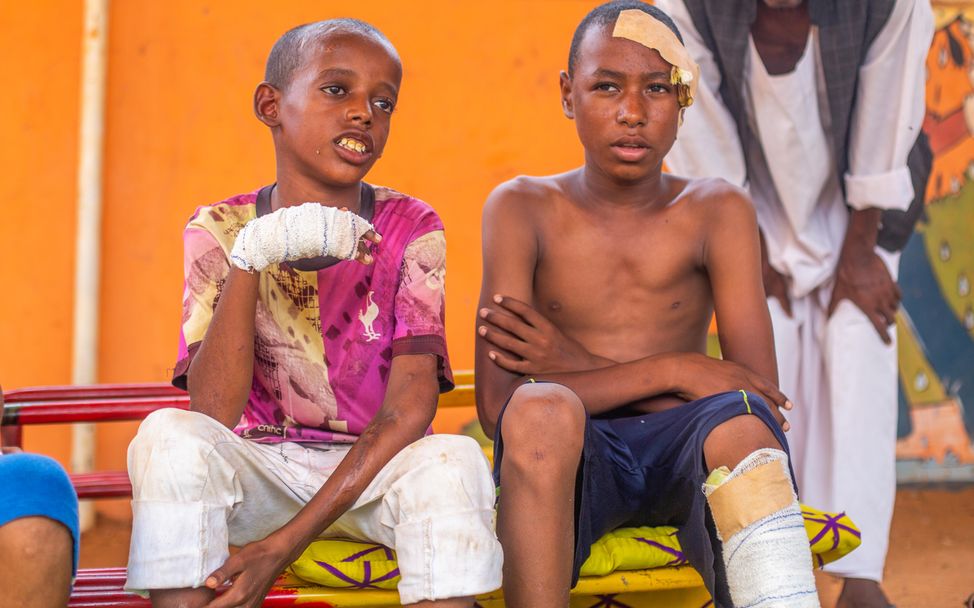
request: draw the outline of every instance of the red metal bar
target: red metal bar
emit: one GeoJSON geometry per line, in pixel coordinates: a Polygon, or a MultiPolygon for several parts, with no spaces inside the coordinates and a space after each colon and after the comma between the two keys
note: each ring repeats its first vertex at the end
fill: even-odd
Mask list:
{"type": "Polygon", "coordinates": [[[29,387],[5,391],[4,396],[7,403],[15,403],[39,401],[86,399],[121,398],[165,397],[186,395],[186,392],[166,383],[141,383],[133,384],[70,385],[29,387]]]}
{"type": "Polygon", "coordinates": [[[126,471],[109,471],[107,472],[99,472],[75,474],[70,475],[71,480],[79,499],[111,498],[130,497],[132,492],[132,487],[126,471]]]}
{"type": "Polygon", "coordinates": [[[135,420],[140,420],[156,410],[168,407],[189,409],[189,396],[183,393],[166,397],[116,398],[104,398],[8,403],[4,412],[4,424],[18,425],[135,420]]]}
{"type": "Polygon", "coordinates": [[[124,584],[126,577],[126,567],[111,567],[109,568],[103,568],[83,569],[79,570],[74,585],[75,588],[93,585],[116,584],[119,588],[124,584]]]}
{"type": "Polygon", "coordinates": [[[106,593],[86,597],[84,594],[73,593],[67,605],[68,608],[151,608],[151,601],[129,593],[120,590],[114,593],[106,593]]]}

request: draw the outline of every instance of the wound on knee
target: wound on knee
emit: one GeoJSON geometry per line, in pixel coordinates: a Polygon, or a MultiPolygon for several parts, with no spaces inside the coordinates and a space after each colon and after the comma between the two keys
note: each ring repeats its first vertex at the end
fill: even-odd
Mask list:
{"type": "Polygon", "coordinates": [[[746,458],[731,472],[725,467],[714,470],[708,478],[703,489],[711,509],[720,540],[726,540],[749,525],[789,506],[797,500],[787,469],[787,456],[779,450],[758,450],[746,458]]]}
{"type": "Polygon", "coordinates": [[[722,548],[722,555],[729,592],[734,605],[764,608],[781,605],[782,598],[788,598],[788,606],[813,608],[819,606],[808,543],[800,507],[791,480],[786,452],[775,449],[761,449],[750,454],[730,472],[724,466],[712,472],[703,486],[722,548]]]}

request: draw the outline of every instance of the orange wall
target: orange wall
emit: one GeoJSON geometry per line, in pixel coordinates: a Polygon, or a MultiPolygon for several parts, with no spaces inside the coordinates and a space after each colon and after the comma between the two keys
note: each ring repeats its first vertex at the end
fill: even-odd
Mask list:
{"type": "MultiPolygon", "coordinates": [[[[541,174],[566,170],[582,161],[572,124],[561,115],[557,84],[575,25],[595,1],[460,2],[449,0],[413,2],[378,0],[360,6],[307,0],[271,4],[249,0],[150,2],[145,0],[111,3],[105,165],[99,380],[103,382],[167,381],[174,360],[180,314],[182,227],[194,208],[273,181],[272,150],[269,135],[251,114],[251,95],[271,44],[286,28],[306,21],[350,15],[376,24],[397,45],[405,65],[404,84],[389,146],[368,179],[408,192],[431,203],[442,215],[448,234],[448,340],[456,369],[473,366],[472,324],[480,281],[480,209],[485,197],[494,185],[520,173],[541,174]]],[[[0,224],[0,282],[9,288],[0,302],[0,383],[7,388],[70,382],[81,11],[81,0],[10,4],[0,25],[0,54],[5,57],[7,90],[0,100],[6,130],[0,156],[3,219],[0,224]]],[[[124,446],[134,430],[131,424],[99,427],[98,467],[124,467],[124,446]]],[[[68,429],[28,429],[27,447],[67,459],[68,429]]]]}
{"type": "MultiPolygon", "coordinates": [[[[3,59],[5,88],[0,100],[3,134],[0,146],[0,283],[5,288],[0,302],[0,384],[8,389],[27,385],[65,383],[70,381],[75,214],[74,207],[77,155],[77,122],[80,74],[81,5],[77,2],[21,3],[4,6],[0,27],[0,55],[3,59]]],[[[64,461],[69,455],[70,428],[47,428],[27,433],[28,449],[40,449],[64,461]]]]}

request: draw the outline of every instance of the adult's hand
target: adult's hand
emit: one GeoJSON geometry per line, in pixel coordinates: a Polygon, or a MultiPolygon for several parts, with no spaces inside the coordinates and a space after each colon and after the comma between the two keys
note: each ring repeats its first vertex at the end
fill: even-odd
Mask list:
{"type": "Polygon", "coordinates": [[[793,405],[774,383],[744,366],[730,361],[716,359],[699,353],[676,353],[668,356],[673,363],[672,368],[676,374],[676,394],[687,401],[691,401],[722,392],[742,390],[760,395],[770,408],[772,413],[786,432],[790,427],[780,410],[791,410],[793,405]]]}
{"type": "Polygon", "coordinates": [[[884,343],[891,344],[889,328],[895,321],[895,315],[900,303],[901,295],[900,289],[891,276],[885,264],[872,247],[846,245],[841,252],[836,274],[836,279],[828,312],[830,317],[842,299],[847,299],[860,309],[871,322],[884,343]]]}
{"type": "Polygon", "coordinates": [[[545,317],[528,304],[509,296],[495,295],[493,300],[497,307],[485,307],[478,312],[482,320],[478,328],[478,334],[497,349],[488,351],[488,355],[495,364],[508,371],[522,375],[582,371],[605,367],[613,362],[590,354],[578,341],[571,339],[545,317]]]}
{"type": "Polygon", "coordinates": [[[788,285],[784,276],[765,261],[762,265],[762,274],[766,297],[775,297],[779,302],[782,308],[789,318],[792,317],[792,312],[790,298],[788,292],[788,285]]]}
{"type": "Polygon", "coordinates": [[[209,575],[205,582],[206,587],[215,590],[225,583],[230,582],[230,586],[225,592],[208,603],[205,608],[259,608],[278,575],[293,561],[292,556],[294,549],[281,545],[273,535],[262,540],[253,542],[246,545],[233,555],[219,568],[209,575]]]}
{"type": "Polygon", "coordinates": [[[766,243],[763,233],[759,231],[761,252],[762,276],[766,297],[775,297],[780,303],[782,308],[789,318],[792,316],[792,312],[790,298],[788,294],[788,285],[784,275],[776,270],[769,262],[766,243]]]}

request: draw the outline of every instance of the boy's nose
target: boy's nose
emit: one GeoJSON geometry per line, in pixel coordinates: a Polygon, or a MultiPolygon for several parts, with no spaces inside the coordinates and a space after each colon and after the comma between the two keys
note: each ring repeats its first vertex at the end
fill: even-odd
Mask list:
{"type": "Polygon", "coordinates": [[[636,100],[628,96],[622,100],[620,105],[617,118],[618,122],[622,123],[629,127],[643,126],[646,122],[646,112],[640,103],[636,100]]]}
{"type": "Polygon", "coordinates": [[[346,120],[353,122],[357,122],[367,124],[371,124],[372,118],[372,108],[368,102],[351,102],[346,109],[346,120]]]}

